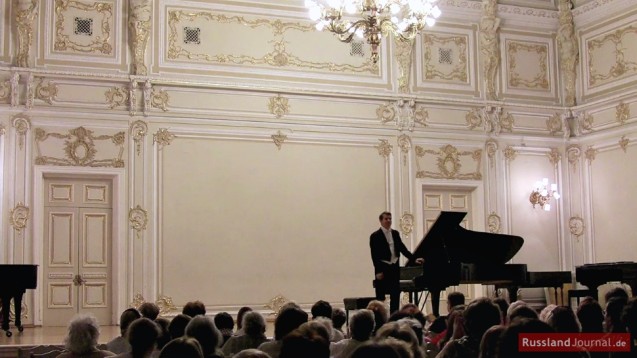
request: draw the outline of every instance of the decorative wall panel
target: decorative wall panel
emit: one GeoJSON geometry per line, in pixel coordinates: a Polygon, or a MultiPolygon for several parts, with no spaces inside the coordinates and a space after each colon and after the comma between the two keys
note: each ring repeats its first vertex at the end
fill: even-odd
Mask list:
{"type": "Polygon", "coordinates": [[[9,0],[0,0],[0,11],[1,9],[0,18],[0,62],[10,62],[9,51],[10,37],[11,33],[9,30],[10,22],[9,13],[10,15],[9,6],[9,0]]]}

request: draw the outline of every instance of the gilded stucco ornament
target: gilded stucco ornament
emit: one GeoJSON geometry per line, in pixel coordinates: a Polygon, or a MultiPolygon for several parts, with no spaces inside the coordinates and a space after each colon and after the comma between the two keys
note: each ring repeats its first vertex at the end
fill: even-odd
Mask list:
{"type": "Polygon", "coordinates": [[[25,107],[27,110],[33,108],[34,102],[35,93],[34,82],[34,76],[31,72],[27,74],[26,89],[26,96],[25,107]]]}
{"type": "Polygon", "coordinates": [[[409,151],[411,150],[412,144],[411,139],[408,135],[404,134],[403,134],[398,137],[398,141],[397,142],[402,154],[403,164],[403,165],[407,165],[408,155],[409,151]]]}
{"type": "Polygon", "coordinates": [[[394,103],[386,103],[381,105],[376,109],[376,113],[377,117],[383,125],[384,124],[393,121],[395,119],[397,111],[396,107],[394,103]]]}
{"type": "Polygon", "coordinates": [[[137,90],[138,84],[136,80],[132,80],[129,85],[128,90],[129,95],[128,98],[129,115],[132,117],[136,115],[137,101],[137,90]]]}
{"type": "Polygon", "coordinates": [[[11,84],[10,80],[5,80],[7,81],[0,82],[0,101],[8,101],[10,100],[11,90],[11,84]]]}
{"type": "Polygon", "coordinates": [[[550,85],[547,61],[548,59],[548,45],[544,44],[533,44],[509,41],[507,48],[507,57],[509,66],[508,83],[510,87],[521,88],[530,88],[549,89],[550,85]],[[518,56],[528,57],[532,53],[536,54],[539,65],[539,72],[534,74],[530,79],[523,76],[518,72],[518,56]]]}
{"type": "Polygon", "coordinates": [[[131,124],[130,129],[131,137],[134,139],[137,155],[141,155],[141,149],[143,141],[148,131],[147,123],[141,120],[137,120],[131,124]]]}
{"type": "Polygon", "coordinates": [[[58,85],[50,81],[46,81],[42,78],[40,78],[35,88],[35,94],[34,92],[35,99],[41,100],[50,105],[55,101],[58,94],[58,85]]]}
{"type": "Polygon", "coordinates": [[[18,106],[19,96],[19,85],[20,75],[16,72],[14,72],[11,77],[10,79],[11,87],[11,107],[14,107],[18,106]]]}
{"type": "Polygon", "coordinates": [[[12,117],[12,124],[16,132],[16,136],[18,137],[18,144],[21,151],[24,145],[27,133],[31,127],[30,118],[23,114],[18,114],[12,117]]]}
{"type": "Polygon", "coordinates": [[[105,92],[106,102],[109,106],[110,109],[114,109],[116,107],[122,106],[126,105],[129,101],[129,93],[125,87],[112,87],[105,92]]]}
{"type": "Polygon", "coordinates": [[[394,40],[396,52],[395,56],[399,67],[398,86],[400,93],[409,93],[409,84],[411,69],[412,60],[413,56],[412,55],[415,42],[415,38],[410,40],[399,38],[401,37],[394,37],[394,40]]]}
{"type": "Polygon", "coordinates": [[[146,229],[148,220],[148,216],[147,211],[143,209],[139,204],[134,208],[130,209],[129,214],[129,221],[131,224],[132,229],[136,231],[136,236],[139,240],[141,237],[141,233],[146,229]]]}
{"type": "Polygon", "coordinates": [[[23,231],[26,227],[29,216],[30,211],[28,207],[23,204],[22,202],[18,202],[14,208],[10,212],[10,219],[9,217],[10,224],[17,233],[19,235],[21,235],[23,231]]]}
{"type": "Polygon", "coordinates": [[[630,110],[629,105],[623,102],[620,102],[616,107],[616,118],[619,123],[623,125],[627,122],[630,117],[630,110]]]}
{"type": "Polygon", "coordinates": [[[470,130],[472,130],[479,127],[482,127],[483,123],[482,114],[482,110],[479,108],[473,108],[466,114],[465,118],[467,125],[470,130]]]}
{"type": "Polygon", "coordinates": [[[153,136],[153,144],[157,143],[160,147],[163,147],[171,144],[172,141],[175,137],[175,135],[169,132],[168,129],[164,128],[160,128],[153,136]]]}
{"type": "Polygon", "coordinates": [[[380,142],[376,147],[378,151],[379,155],[383,156],[387,160],[391,154],[393,150],[393,146],[390,144],[388,140],[384,139],[380,139],[379,142],[380,142]]]}
{"type": "Polygon", "coordinates": [[[141,293],[136,293],[133,298],[133,300],[129,305],[130,308],[134,308],[139,309],[139,307],[146,301],[141,293]]]}
{"type": "Polygon", "coordinates": [[[4,136],[6,132],[6,130],[3,124],[1,122],[0,125],[0,136],[4,136]]]}
{"type": "Polygon", "coordinates": [[[516,157],[517,155],[517,151],[511,146],[507,146],[504,151],[504,155],[505,159],[509,161],[513,161],[516,157]]]}
{"type": "Polygon", "coordinates": [[[423,158],[427,153],[438,157],[436,160],[438,172],[421,170],[420,162],[416,160],[417,170],[417,178],[451,179],[470,180],[482,180],[482,175],[480,171],[482,154],[482,149],[470,151],[460,151],[455,147],[451,145],[446,145],[437,150],[426,149],[416,145],[416,158],[423,158]],[[476,168],[474,172],[460,173],[462,166],[461,157],[469,156],[476,164],[476,168]]]}
{"type": "Polygon", "coordinates": [[[414,218],[414,216],[410,213],[406,212],[401,216],[400,221],[400,225],[401,231],[404,236],[407,236],[411,234],[413,230],[414,218]]]}
{"type": "Polygon", "coordinates": [[[499,34],[500,20],[497,16],[497,0],[482,0],[482,15],[479,26],[480,53],[482,54],[482,65],[484,74],[486,98],[489,100],[497,100],[498,96],[496,92],[496,78],[500,61],[500,45],[499,34]]]}
{"type": "Polygon", "coordinates": [[[564,84],[566,92],[565,106],[574,106],[576,93],[576,79],[577,67],[579,60],[579,48],[578,39],[576,35],[572,12],[571,11],[572,5],[571,0],[559,0],[558,6],[559,12],[559,26],[557,34],[557,41],[559,52],[559,60],[561,73],[564,77],[564,84]]]}
{"type": "Polygon", "coordinates": [[[637,62],[631,60],[633,56],[625,56],[626,49],[632,48],[632,40],[637,33],[637,25],[630,25],[632,26],[622,28],[612,33],[600,35],[600,38],[587,41],[589,83],[589,87],[594,87],[637,72],[637,62]],[[598,67],[608,68],[607,73],[598,73],[598,67]],[[614,63],[608,59],[609,54],[614,55],[614,63]],[[602,66],[597,65],[598,61],[602,66]],[[598,59],[597,55],[601,56],[598,59]]]}
{"type": "Polygon", "coordinates": [[[147,75],[147,67],[145,63],[145,55],[150,34],[151,24],[151,12],[152,3],[148,0],[130,0],[129,4],[130,12],[128,22],[128,26],[130,34],[130,42],[133,58],[132,73],[135,75],[139,75],[143,76],[147,75]]]}
{"type": "Polygon", "coordinates": [[[15,13],[14,17],[17,33],[17,45],[16,58],[15,62],[18,67],[30,67],[30,52],[33,41],[34,24],[34,20],[38,13],[38,5],[39,1],[35,0],[15,0],[15,13]]]}
{"type": "Polygon", "coordinates": [[[548,153],[547,154],[548,157],[550,162],[551,162],[556,168],[559,163],[561,159],[561,155],[558,149],[556,148],[551,148],[550,152],[548,153]]]}
{"type": "Polygon", "coordinates": [[[463,35],[444,36],[433,34],[423,34],[423,44],[425,49],[424,56],[424,75],[425,79],[430,80],[455,81],[456,82],[467,83],[468,79],[467,68],[469,67],[467,63],[467,49],[468,37],[463,35]],[[439,55],[435,49],[447,49],[458,55],[449,58],[449,64],[451,68],[445,71],[441,71],[439,55]]]}
{"type": "Polygon", "coordinates": [[[287,135],[285,135],[279,130],[276,134],[272,135],[271,136],[272,139],[278,150],[280,150],[285,140],[287,140],[287,135]]]}
{"type": "Polygon", "coordinates": [[[590,164],[596,158],[597,150],[591,146],[590,146],[586,149],[585,154],[585,156],[589,163],[590,164]]]}
{"type": "Polygon", "coordinates": [[[72,0],[55,0],[55,16],[56,20],[55,25],[55,36],[54,51],[70,51],[84,53],[97,53],[105,55],[111,55],[113,51],[113,47],[111,43],[111,31],[114,26],[113,17],[113,5],[109,3],[103,2],[86,3],[72,0]],[[82,12],[95,16],[95,21],[100,25],[100,32],[90,36],[91,41],[84,43],[75,42],[66,32],[73,32],[73,30],[65,28],[65,24],[70,23],[65,18],[65,13],[73,13],[76,12],[82,12]],[[97,18],[96,14],[101,16],[101,21],[97,18]]]}
{"type": "Polygon", "coordinates": [[[560,132],[562,132],[563,128],[563,121],[562,116],[558,113],[556,113],[548,119],[546,121],[546,126],[551,135],[554,135],[560,132]]]}
{"type": "Polygon", "coordinates": [[[582,218],[578,216],[574,216],[569,219],[569,229],[571,234],[575,236],[575,238],[579,240],[580,236],[582,236],[584,232],[584,223],[582,218]]]}
{"type": "Polygon", "coordinates": [[[289,300],[282,295],[280,294],[279,294],[274,297],[267,303],[263,306],[273,311],[272,315],[277,316],[280,312],[281,308],[287,303],[291,301],[289,300]]]}
{"type": "Polygon", "coordinates": [[[487,156],[490,160],[490,163],[492,167],[494,164],[495,155],[498,149],[498,142],[493,139],[488,139],[485,144],[485,148],[487,155],[487,156]]]}
{"type": "Polygon", "coordinates": [[[578,125],[580,130],[584,131],[589,132],[593,130],[594,118],[595,117],[591,114],[586,112],[583,112],[576,116],[578,125]]]}
{"type": "Polygon", "coordinates": [[[160,312],[158,313],[161,315],[166,315],[171,313],[177,311],[177,307],[173,304],[173,299],[170,297],[164,295],[160,295],[156,301],[155,303],[158,307],[160,312]]]}
{"type": "Polygon", "coordinates": [[[625,153],[627,152],[627,148],[629,144],[630,141],[624,134],[619,141],[619,144],[622,149],[624,152],[625,153]]]}
{"type": "Polygon", "coordinates": [[[37,165],[77,166],[88,167],[105,167],[124,168],[124,162],[122,159],[124,148],[125,136],[125,132],[118,132],[112,135],[93,135],[94,132],[83,127],[78,127],[70,130],[65,134],[52,132],[48,134],[44,129],[38,128],[35,129],[35,142],[37,155],[35,161],[37,165]],[[97,151],[95,141],[111,141],[119,150],[118,157],[110,159],[96,159],[97,151]],[[42,155],[41,143],[51,139],[56,144],[63,144],[63,149],[65,154],[65,158],[60,158],[42,155]]]}
{"type": "Polygon", "coordinates": [[[572,144],[567,147],[566,151],[569,164],[574,168],[576,168],[577,164],[578,163],[580,159],[582,154],[581,147],[578,145],[572,144]]]}
{"type": "Polygon", "coordinates": [[[427,122],[429,115],[428,111],[423,107],[425,106],[418,105],[414,99],[400,99],[392,103],[386,103],[379,106],[376,110],[377,117],[383,124],[395,121],[397,127],[400,131],[407,130],[412,132],[417,124],[425,127],[429,126],[427,122]]]}
{"type": "Polygon", "coordinates": [[[168,111],[167,106],[170,99],[168,92],[164,90],[158,90],[154,88],[153,87],[151,94],[151,106],[154,108],[158,108],[165,112],[167,112],[168,111]]]}
{"type": "Polygon", "coordinates": [[[273,114],[277,119],[281,118],[285,115],[289,114],[290,108],[289,102],[288,98],[282,97],[279,93],[279,95],[270,98],[268,102],[268,108],[271,114],[273,114]]]}
{"type": "Polygon", "coordinates": [[[150,80],[146,80],[143,87],[143,114],[144,116],[148,116],[152,106],[151,104],[152,100],[152,84],[150,80]]]}
{"type": "Polygon", "coordinates": [[[493,212],[488,216],[487,221],[488,225],[488,229],[490,233],[500,233],[501,227],[501,219],[499,215],[498,215],[494,212],[493,212]]]}

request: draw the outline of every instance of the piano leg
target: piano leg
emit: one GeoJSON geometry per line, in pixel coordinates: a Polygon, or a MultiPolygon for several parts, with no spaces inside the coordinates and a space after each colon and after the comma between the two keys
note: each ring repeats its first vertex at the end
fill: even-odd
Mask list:
{"type": "Polygon", "coordinates": [[[519,289],[519,286],[507,286],[506,288],[508,292],[509,300],[510,303],[514,302],[518,300],[517,293],[519,289]]]}
{"type": "Polygon", "coordinates": [[[15,293],[14,300],[15,321],[15,325],[18,329],[19,333],[23,331],[23,328],[21,322],[21,306],[22,300],[24,293],[24,291],[19,291],[15,293]]]}
{"type": "Polygon", "coordinates": [[[441,289],[431,288],[429,288],[429,292],[431,293],[432,311],[434,311],[432,313],[437,317],[439,317],[440,295],[441,289]]]}

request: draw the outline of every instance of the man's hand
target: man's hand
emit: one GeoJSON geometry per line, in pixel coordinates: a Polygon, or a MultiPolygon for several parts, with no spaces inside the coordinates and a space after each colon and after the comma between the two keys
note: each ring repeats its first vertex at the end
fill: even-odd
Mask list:
{"type": "Polygon", "coordinates": [[[384,279],[384,275],[381,271],[379,274],[378,272],[375,276],[377,280],[381,280],[384,279]]]}
{"type": "Polygon", "coordinates": [[[415,261],[416,264],[420,265],[424,264],[424,259],[422,258],[417,258],[415,261]]]}

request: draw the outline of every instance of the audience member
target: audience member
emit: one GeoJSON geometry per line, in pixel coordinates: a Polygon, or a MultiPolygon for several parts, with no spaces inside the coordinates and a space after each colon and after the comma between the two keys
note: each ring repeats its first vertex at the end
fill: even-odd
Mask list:
{"type": "Polygon", "coordinates": [[[611,289],[605,293],[604,297],[604,301],[607,303],[611,298],[616,297],[620,297],[624,298],[628,301],[629,296],[627,292],[623,287],[619,286],[618,286],[611,289]]]}
{"type": "Polygon", "coordinates": [[[392,346],[385,342],[369,342],[364,344],[359,347],[352,353],[351,358],[401,358],[401,356],[392,346]]]}
{"type": "Polygon", "coordinates": [[[201,346],[197,340],[193,338],[189,337],[179,337],[170,341],[161,351],[158,358],[204,358],[201,346]]]}
{"type": "Polygon", "coordinates": [[[540,311],[539,315],[539,319],[544,322],[548,323],[548,320],[550,316],[552,311],[558,306],[554,304],[549,304],[540,311]]]}
{"type": "Polygon", "coordinates": [[[525,304],[516,306],[511,305],[507,319],[510,325],[514,320],[522,318],[535,319],[539,320],[539,316],[537,312],[533,309],[525,304]]]}
{"type": "Polygon", "coordinates": [[[279,358],[330,358],[329,341],[329,336],[327,331],[323,325],[315,321],[311,321],[302,324],[299,328],[293,331],[284,338],[281,347],[279,358]]]}
{"type": "Polygon", "coordinates": [[[127,339],[131,346],[131,351],[117,355],[118,358],[149,358],[155,349],[156,348],[157,340],[160,334],[160,329],[156,323],[148,318],[143,317],[134,321],[129,327],[127,331],[127,339]]]}
{"type": "Polygon", "coordinates": [[[80,314],[74,317],[70,322],[68,328],[68,333],[64,341],[67,352],[64,352],[57,356],[60,358],[97,358],[101,357],[114,356],[115,354],[109,351],[104,351],[97,348],[100,331],[99,326],[95,317],[91,315],[80,314]]]}
{"type": "Polygon", "coordinates": [[[632,297],[625,306],[622,315],[621,319],[627,330],[631,335],[631,353],[632,357],[637,357],[637,297],[632,297]]]}
{"type": "Polygon", "coordinates": [[[480,351],[478,357],[481,358],[492,358],[496,356],[497,347],[499,339],[502,333],[506,329],[505,325],[499,324],[501,325],[493,326],[486,331],[483,335],[480,344],[480,351]]]}
{"type": "Polygon", "coordinates": [[[497,305],[500,309],[502,318],[502,324],[507,324],[506,320],[507,316],[507,311],[509,307],[509,304],[505,298],[501,297],[497,297],[493,299],[493,303],[497,305]]]}
{"type": "Polygon", "coordinates": [[[222,346],[226,343],[229,338],[233,335],[234,324],[234,320],[230,314],[226,312],[219,312],[214,317],[214,322],[216,326],[220,331],[223,337],[223,341],[222,346]]]}
{"type": "Polygon", "coordinates": [[[173,339],[178,338],[184,336],[185,332],[185,328],[190,321],[191,320],[191,316],[182,313],[175,316],[170,322],[168,329],[172,340],[173,339]]]}
{"type": "Polygon", "coordinates": [[[331,358],[350,358],[354,350],[359,346],[370,339],[375,325],[375,319],[372,311],[365,309],[354,313],[349,322],[349,330],[351,338],[339,341],[330,345],[331,358]]]}
{"type": "Polygon", "coordinates": [[[186,336],[194,338],[198,341],[201,346],[204,357],[209,358],[223,358],[224,355],[219,348],[223,339],[221,334],[214,324],[214,322],[209,318],[203,315],[195,315],[186,326],[185,331],[186,336]]]}
{"type": "Polygon", "coordinates": [[[163,317],[159,317],[154,320],[159,329],[159,335],[157,339],[157,345],[156,350],[160,350],[172,339],[169,330],[169,326],[171,321],[163,317]]]}
{"type": "Polygon", "coordinates": [[[140,305],[138,309],[143,318],[144,317],[147,318],[153,321],[158,317],[160,312],[159,308],[155,303],[149,302],[145,302],[140,305]]]}
{"type": "Polygon", "coordinates": [[[231,358],[272,358],[270,355],[257,349],[247,349],[238,353],[231,358]]]}
{"type": "Polygon", "coordinates": [[[274,326],[274,340],[269,342],[265,342],[258,346],[258,349],[268,354],[273,358],[278,358],[280,354],[283,338],[291,332],[298,328],[299,326],[308,321],[308,314],[300,308],[292,306],[288,306],[288,308],[282,308],[275,321],[274,326]]]}
{"type": "Polygon", "coordinates": [[[133,308],[129,308],[124,310],[120,316],[119,324],[120,328],[120,336],[117,337],[108,342],[106,345],[107,350],[116,354],[124,353],[131,351],[131,347],[126,338],[126,331],[130,324],[135,320],[141,317],[141,315],[137,309],[133,308]]]}
{"type": "Polygon", "coordinates": [[[346,315],[344,310],[340,308],[334,308],[332,314],[332,318],[331,316],[333,327],[345,336],[344,332],[343,331],[343,326],[346,322],[346,315]]]}
{"type": "Polygon", "coordinates": [[[386,304],[384,302],[377,300],[371,300],[366,308],[370,310],[374,313],[375,320],[375,324],[374,335],[376,330],[386,323],[388,322],[389,314],[386,304]]]}
{"type": "Polygon", "coordinates": [[[343,333],[337,330],[333,329],[333,323],[331,320],[333,310],[331,305],[328,301],[320,300],[313,305],[311,309],[312,319],[315,320],[319,318],[323,318],[329,320],[329,325],[328,329],[330,333],[330,337],[331,342],[337,342],[343,339],[344,337],[343,333]]]}
{"type": "Polygon", "coordinates": [[[627,303],[627,298],[623,296],[616,296],[610,298],[607,302],[606,306],[604,324],[605,332],[612,333],[626,333],[626,327],[621,319],[624,308],[627,303]]]}
{"type": "Polygon", "coordinates": [[[414,358],[423,358],[423,353],[418,343],[418,339],[410,324],[396,321],[398,322],[389,322],[378,329],[374,338],[377,342],[390,337],[406,342],[410,346],[410,350],[414,358]]]}
{"type": "Polygon", "coordinates": [[[243,350],[251,348],[256,348],[263,343],[267,341],[265,334],[266,328],[266,323],[264,317],[258,312],[252,311],[244,314],[242,321],[242,326],[244,334],[240,336],[233,336],[223,345],[222,352],[227,357],[231,357],[235,354],[243,350]]]}
{"type": "Polygon", "coordinates": [[[182,313],[191,317],[194,317],[198,315],[203,315],[204,317],[206,313],[206,309],[204,303],[198,300],[194,301],[191,301],[186,303],[182,309],[182,313]]]}
{"type": "Polygon", "coordinates": [[[239,336],[244,334],[242,326],[243,316],[247,313],[252,311],[252,308],[247,306],[243,306],[239,310],[238,309],[236,322],[237,328],[236,332],[234,334],[235,336],[239,336]]]}
{"type": "Polygon", "coordinates": [[[543,358],[547,357],[547,352],[526,352],[522,355],[519,350],[519,333],[554,333],[554,331],[547,323],[543,322],[536,318],[532,319],[523,317],[520,317],[514,321],[511,321],[510,325],[505,328],[500,337],[496,351],[497,353],[496,358],[510,358],[514,357],[543,358]]]}
{"type": "Polygon", "coordinates": [[[582,300],[578,306],[576,314],[581,325],[581,333],[600,333],[604,331],[603,325],[604,317],[603,310],[598,301],[591,297],[587,297],[582,300]]]}
{"type": "Polygon", "coordinates": [[[548,317],[546,322],[558,333],[577,333],[581,332],[581,327],[579,322],[575,314],[571,308],[567,306],[556,306],[551,312],[548,317]]]}

